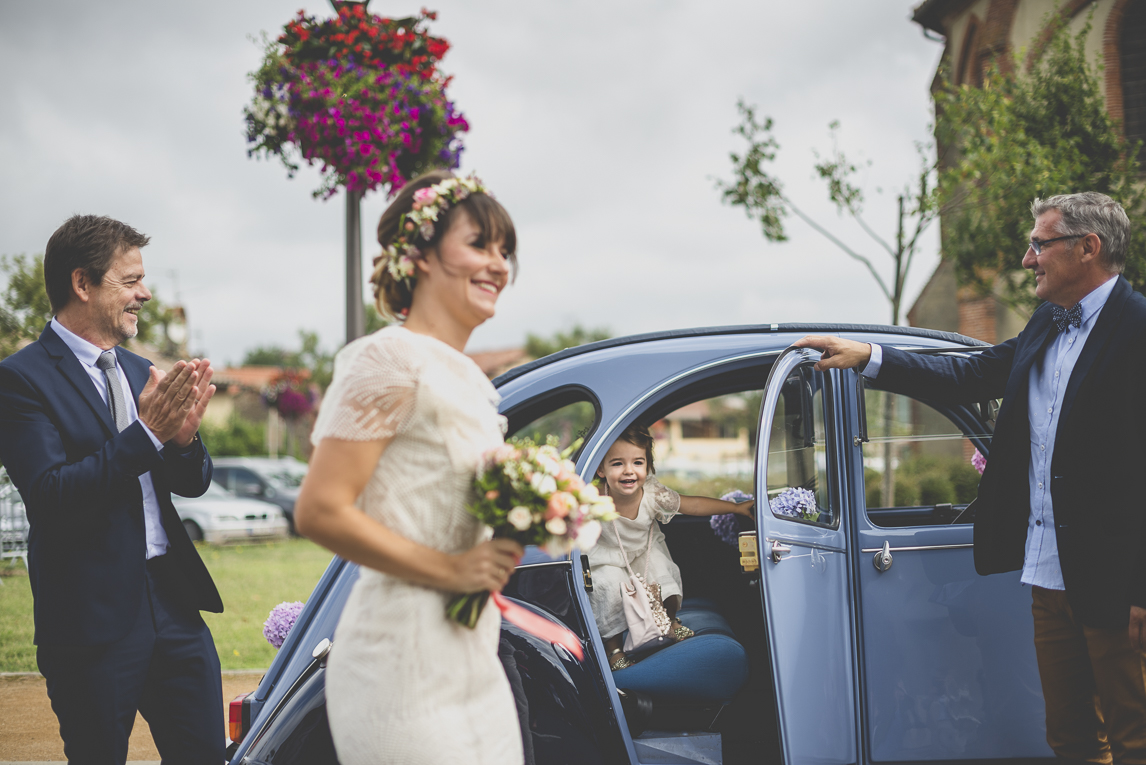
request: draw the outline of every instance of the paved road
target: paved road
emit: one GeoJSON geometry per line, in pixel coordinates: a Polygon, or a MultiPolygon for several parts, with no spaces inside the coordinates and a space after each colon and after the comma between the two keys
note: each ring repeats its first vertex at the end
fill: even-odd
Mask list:
{"type": "MultiPolygon", "coordinates": [[[[65,763],[63,745],[58,733],[58,724],[47,696],[44,680],[39,674],[9,674],[0,676],[0,765],[16,765],[52,763],[65,763]]],[[[138,714],[129,745],[128,765],[159,764],[159,756],[145,721],[138,714]]],[[[224,672],[222,680],[225,704],[239,694],[255,690],[264,671],[253,670],[240,672],[224,672]]],[[[226,709],[222,717],[226,721],[226,709]]]]}

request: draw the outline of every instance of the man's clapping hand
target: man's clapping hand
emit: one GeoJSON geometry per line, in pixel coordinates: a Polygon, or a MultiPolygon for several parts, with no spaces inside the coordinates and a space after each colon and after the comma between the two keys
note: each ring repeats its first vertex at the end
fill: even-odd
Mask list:
{"type": "Polygon", "coordinates": [[[191,443],[198,429],[208,402],[215,392],[215,386],[209,384],[213,373],[208,359],[177,362],[168,374],[151,366],[149,380],[139,397],[139,418],[160,441],[165,443],[172,441],[179,446],[186,446],[191,443]]]}

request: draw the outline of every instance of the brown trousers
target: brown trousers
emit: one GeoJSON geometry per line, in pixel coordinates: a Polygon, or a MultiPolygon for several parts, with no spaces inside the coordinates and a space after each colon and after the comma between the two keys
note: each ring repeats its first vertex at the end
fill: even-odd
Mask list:
{"type": "Polygon", "coordinates": [[[1102,629],[1087,627],[1075,619],[1064,591],[1051,590],[1032,586],[1035,645],[1046,708],[1047,741],[1058,757],[1071,760],[1105,764],[1146,765],[1146,656],[1131,647],[1128,628],[1102,629]]]}

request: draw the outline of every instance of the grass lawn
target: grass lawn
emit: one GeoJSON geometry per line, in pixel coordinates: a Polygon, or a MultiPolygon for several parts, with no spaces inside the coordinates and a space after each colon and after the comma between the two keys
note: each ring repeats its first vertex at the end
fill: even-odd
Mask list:
{"type": "MultiPolygon", "coordinates": [[[[283,601],[305,601],[332,558],[330,553],[305,539],[291,539],[286,541],[259,545],[227,546],[200,544],[199,551],[221,593],[225,609],[223,614],[202,613],[212,632],[223,669],[259,669],[269,667],[276,651],[262,636],[262,628],[271,608],[283,601]]],[[[20,561],[13,567],[0,567],[4,585],[0,587],[0,671],[36,671],[30,584],[20,561]]]]}

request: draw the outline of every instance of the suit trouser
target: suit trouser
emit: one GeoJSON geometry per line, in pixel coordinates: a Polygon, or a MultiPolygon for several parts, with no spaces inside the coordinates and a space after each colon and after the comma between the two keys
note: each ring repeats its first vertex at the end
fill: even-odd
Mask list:
{"type": "Polygon", "coordinates": [[[1087,627],[1075,619],[1065,592],[1032,586],[1032,603],[1036,651],[1046,707],[1047,742],[1059,757],[1078,761],[1146,765],[1146,656],[1131,647],[1128,628],[1106,629],[1087,627]]]}
{"type": "Polygon", "coordinates": [[[220,663],[210,632],[198,612],[186,607],[170,584],[164,584],[163,564],[149,560],[142,604],[135,624],[125,637],[113,644],[91,647],[41,646],[37,652],[38,665],[47,682],[48,695],[60,723],[60,731],[69,763],[122,765],[127,759],[128,741],[138,710],[148,723],[156,746],[164,763],[223,763],[225,754],[220,663]]]}

